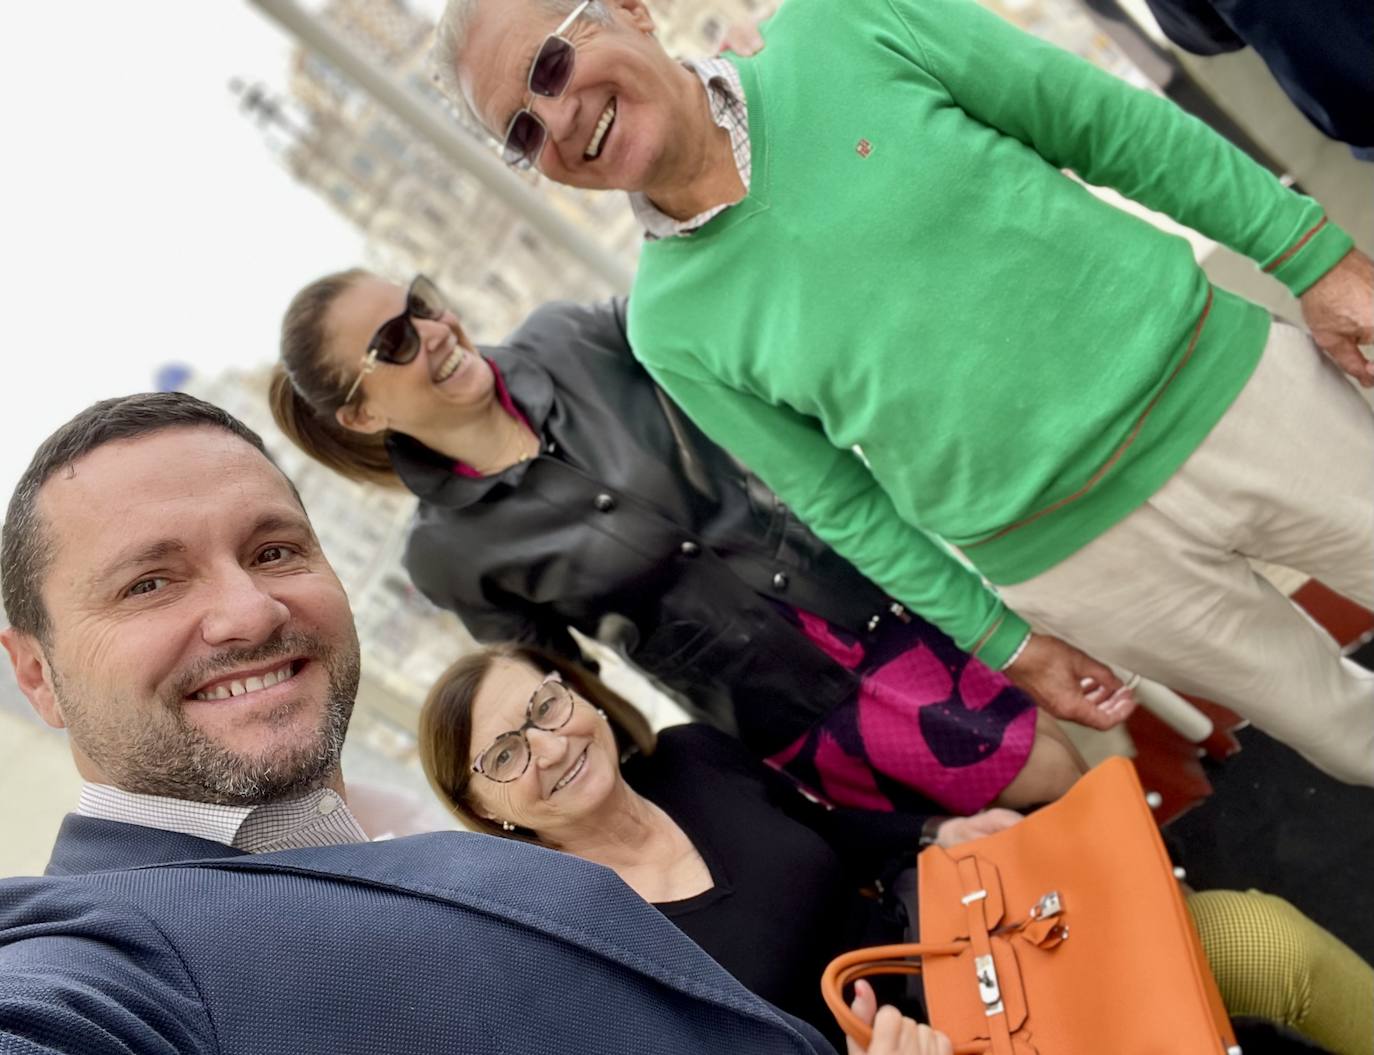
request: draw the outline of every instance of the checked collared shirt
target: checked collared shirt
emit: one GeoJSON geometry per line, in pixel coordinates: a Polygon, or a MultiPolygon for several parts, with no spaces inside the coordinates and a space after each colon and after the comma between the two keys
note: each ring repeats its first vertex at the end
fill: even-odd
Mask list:
{"type": "MultiPolygon", "coordinates": [[[[684,63],[702,82],[706,89],[713,121],[729,133],[732,151],[737,170],[747,194],[750,186],[751,158],[747,110],[743,88],[737,69],[729,61],[722,59],[704,59],[684,63]]],[[[686,220],[678,221],[662,212],[642,193],[630,193],[629,200],[636,218],[650,241],[691,233],[731,206],[727,203],[715,206],[686,220]]]]}
{"type": "Polygon", "coordinates": [[[252,853],[366,842],[370,839],[341,797],[330,789],[320,789],[291,800],[246,807],[222,805],[128,792],[108,785],[86,783],[81,791],[76,812],[82,816],[139,825],[194,836],[252,853]]]}

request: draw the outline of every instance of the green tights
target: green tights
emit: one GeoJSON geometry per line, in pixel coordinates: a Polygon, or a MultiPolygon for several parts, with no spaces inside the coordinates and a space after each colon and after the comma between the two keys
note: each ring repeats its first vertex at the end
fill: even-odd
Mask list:
{"type": "Polygon", "coordinates": [[[1254,891],[1213,890],[1190,894],[1186,900],[1228,1012],[1237,1016],[1252,1016],[1283,1024],[1338,1055],[1370,1055],[1374,1050],[1374,971],[1356,953],[1281,898],[1254,891]]]}

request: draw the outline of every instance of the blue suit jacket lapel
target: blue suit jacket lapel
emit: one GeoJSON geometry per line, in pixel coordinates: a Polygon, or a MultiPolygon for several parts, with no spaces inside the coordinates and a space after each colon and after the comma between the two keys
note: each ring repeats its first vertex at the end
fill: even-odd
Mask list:
{"type": "Polygon", "coordinates": [[[197,859],[244,856],[242,851],[213,841],[145,826],[68,814],[62,823],[45,874],[54,876],[83,874],[197,859]]]}

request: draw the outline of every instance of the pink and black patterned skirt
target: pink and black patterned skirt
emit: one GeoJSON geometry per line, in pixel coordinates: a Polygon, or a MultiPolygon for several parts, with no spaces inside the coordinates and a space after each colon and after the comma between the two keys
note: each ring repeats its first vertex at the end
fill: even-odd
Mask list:
{"type": "Polygon", "coordinates": [[[928,811],[928,799],[954,814],[968,815],[988,806],[1024,766],[1033,744],[1037,710],[1032,700],[1003,676],[956,647],[948,637],[918,618],[906,624],[893,620],[863,640],[801,610],[789,609],[789,617],[797,621],[809,639],[842,666],[861,675],[854,697],[832,710],[795,742],[765,761],[817,797],[838,806],[877,810],[928,811]]]}

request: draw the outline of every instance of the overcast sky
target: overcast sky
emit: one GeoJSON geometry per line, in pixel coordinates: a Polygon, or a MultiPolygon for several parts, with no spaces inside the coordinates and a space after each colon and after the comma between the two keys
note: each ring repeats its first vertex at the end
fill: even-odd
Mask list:
{"type": "Polygon", "coordinates": [[[3,344],[0,362],[0,512],[39,439],[95,399],[150,388],[157,365],[178,360],[206,370],[273,359],[279,316],[294,289],[320,273],[361,262],[362,236],[279,166],[227,87],[234,75],[284,87],[290,41],[243,0],[140,0],[136,4],[80,0],[74,3],[27,3],[7,10],[0,48],[0,100],[5,138],[2,176],[3,344]]]}

